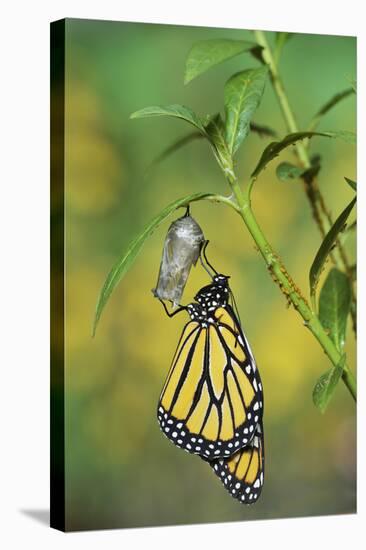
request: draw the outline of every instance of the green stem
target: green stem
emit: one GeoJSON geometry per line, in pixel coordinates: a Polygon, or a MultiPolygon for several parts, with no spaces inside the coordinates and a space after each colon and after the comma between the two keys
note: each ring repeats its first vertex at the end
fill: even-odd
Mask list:
{"type": "MultiPolygon", "coordinates": [[[[253,31],[259,45],[263,47],[262,53],[263,59],[269,69],[270,78],[282,111],[287,128],[290,133],[295,133],[299,131],[294,114],[289,103],[279,71],[270,47],[263,31],[253,31]]],[[[314,218],[323,237],[332,225],[331,215],[326,207],[325,202],[320,190],[316,184],[315,180],[305,185],[306,192],[314,218]]],[[[340,261],[331,254],[332,261],[338,268],[342,264],[351,281],[353,307],[351,313],[354,331],[356,335],[356,324],[355,305],[356,299],[350,274],[350,268],[346,252],[338,239],[337,243],[340,259],[340,261]]],[[[295,144],[295,149],[300,163],[305,169],[310,168],[311,164],[309,155],[306,146],[300,141],[295,144]]]]}
{"type": "MultiPolygon", "coordinates": [[[[265,35],[262,31],[254,31],[255,36],[257,41],[263,48],[262,52],[263,58],[269,69],[269,72],[273,87],[275,91],[283,113],[287,128],[290,133],[298,132],[298,127],[292,110],[288,101],[286,93],[276,65],[270,48],[267,42],[265,35]]],[[[298,157],[304,168],[310,168],[311,164],[306,150],[301,141],[295,143],[295,147],[298,157]]]]}
{"type": "MultiPolygon", "coordinates": [[[[237,202],[237,206],[232,205],[239,213],[253,238],[262,256],[273,279],[285,296],[289,303],[291,303],[301,316],[305,324],[318,341],[334,366],[338,365],[341,359],[341,355],[328,335],[321,324],[319,319],[310,307],[297,286],[291,278],[282,262],[278,256],[273,250],[263,233],[252,211],[250,202],[249,191],[244,194],[241,189],[236,178],[230,177],[228,180],[237,202]]],[[[345,366],[342,377],[345,384],[355,401],[356,399],[356,382],[354,376],[347,366],[345,366]]]]}
{"type": "Polygon", "coordinates": [[[221,203],[228,205],[233,208],[240,214],[240,210],[236,203],[229,197],[224,196],[220,195],[214,195],[206,197],[206,200],[208,200],[212,202],[221,203]]]}

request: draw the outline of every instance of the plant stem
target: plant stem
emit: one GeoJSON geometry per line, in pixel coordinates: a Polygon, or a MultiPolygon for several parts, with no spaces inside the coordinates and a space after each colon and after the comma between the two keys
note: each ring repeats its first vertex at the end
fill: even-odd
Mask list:
{"type": "Polygon", "coordinates": [[[233,208],[240,214],[240,210],[236,203],[232,201],[233,200],[229,197],[224,196],[220,195],[214,195],[206,197],[206,200],[208,200],[212,202],[221,203],[228,205],[233,208]]]}
{"type": "MultiPolygon", "coordinates": [[[[259,45],[263,47],[262,53],[263,59],[268,67],[272,84],[281,108],[288,131],[294,133],[299,131],[294,114],[289,103],[279,72],[270,47],[263,31],[253,31],[259,45]]],[[[317,184],[316,177],[310,181],[305,183],[305,191],[308,198],[314,219],[317,224],[321,234],[324,237],[327,231],[332,225],[332,218],[329,211],[326,206],[324,198],[317,184]]],[[[331,254],[332,261],[339,268],[341,262],[347,274],[350,279],[352,292],[352,302],[351,315],[354,331],[356,335],[356,299],[351,276],[350,265],[345,251],[339,239],[336,240],[340,258],[340,262],[331,254]]],[[[295,151],[302,166],[306,169],[312,167],[307,149],[303,142],[300,141],[295,144],[295,151]]]]}
{"type": "MultiPolygon", "coordinates": [[[[321,324],[319,319],[309,306],[306,300],[302,295],[300,290],[294,282],[279,257],[273,250],[263,233],[257,221],[251,208],[249,193],[250,186],[248,186],[246,194],[243,193],[236,178],[230,177],[228,180],[237,202],[237,205],[232,205],[239,213],[253,238],[262,256],[273,279],[285,296],[288,302],[293,305],[304,320],[304,323],[312,333],[318,341],[334,366],[338,365],[341,359],[341,355],[328,335],[321,324]]],[[[352,373],[347,366],[344,366],[342,377],[345,384],[355,401],[356,401],[356,381],[352,373]]]]}
{"type": "MultiPolygon", "coordinates": [[[[263,47],[262,53],[263,58],[269,69],[271,81],[281,107],[287,127],[288,131],[292,133],[298,132],[298,127],[292,110],[288,101],[286,93],[276,65],[273,58],[272,52],[267,42],[265,35],[262,31],[254,31],[256,39],[259,45],[263,47]]],[[[300,141],[294,144],[299,160],[304,168],[310,168],[311,164],[306,150],[303,144],[300,141]]]]}

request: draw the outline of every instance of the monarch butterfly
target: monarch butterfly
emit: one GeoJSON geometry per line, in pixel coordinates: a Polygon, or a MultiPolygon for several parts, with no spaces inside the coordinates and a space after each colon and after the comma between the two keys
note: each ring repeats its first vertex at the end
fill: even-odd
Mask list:
{"type": "Polygon", "coordinates": [[[262,423],[259,423],[254,436],[249,445],[244,447],[229,458],[216,460],[210,462],[211,466],[226,488],[233,497],[245,504],[252,504],[257,500],[261,492],[264,480],[264,447],[263,428],[262,423]]]}
{"type": "Polygon", "coordinates": [[[216,272],[209,263],[203,249],[203,254],[207,264],[214,272],[212,283],[200,289],[195,298],[195,302],[180,307],[173,313],[169,313],[163,301],[167,315],[172,316],[185,309],[191,318],[184,328],[159,400],[158,409],[158,418],[161,430],[174,444],[190,453],[198,454],[209,461],[221,458],[228,458],[245,446],[250,445],[262,420],[263,408],[263,396],[261,379],[252,353],[233,308],[229,302],[232,295],[228,282],[229,277],[216,272]]]}

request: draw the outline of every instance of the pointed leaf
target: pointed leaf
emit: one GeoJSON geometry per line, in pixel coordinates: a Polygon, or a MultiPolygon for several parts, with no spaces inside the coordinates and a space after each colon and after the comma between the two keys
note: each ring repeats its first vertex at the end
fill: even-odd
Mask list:
{"type": "Polygon", "coordinates": [[[268,126],[260,125],[254,122],[250,122],[250,130],[253,132],[257,133],[260,137],[267,136],[272,137],[276,137],[277,135],[276,131],[269,127],[268,126]]]}
{"type": "Polygon", "coordinates": [[[325,262],[339,234],[344,228],[347,221],[348,217],[352,210],[356,201],[355,197],[351,202],[342,212],[336,220],[321,244],[315,257],[309,273],[310,294],[313,298],[315,295],[317,284],[325,262]]]}
{"type": "Polygon", "coordinates": [[[220,39],[210,39],[212,40],[201,41],[194,44],[191,49],[187,57],[186,64],[184,82],[186,84],[212,67],[222,62],[242,53],[258,47],[256,43],[242,40],[220,39]]]}
{"type": "Polygon", "coordinates": [[[194,131],[189,134],[179,139],[171,145],[162,151],[151,163],[148,169],[148,171],[152,169],[157,165],[163,161],[172,154],[184,146],[192,141],[203,138],[204,137],[202,133],[197,131],[194,131]]]}
{"type": "Polygon", "coordinates": [[[340,137],[344,139],[353,139],[347,134],[353,134],[350,132],[308,132],[298,132],[287,135],[282,141],[273,142],[268,145],[263,152],[261,157],[256,167],[250,176],[253,178],[257,178],[261,171],[266,167],[269,162],[279,155],[281,151],[300,140],[316,136],[331,137],[340,137]]]}
{"type": "Polygon", "coordinates": [[[202,121],[190,108],[180,105],[174,104],[176,105],[162,106],[150,106],[135,112],[130,115],[130,119],[141,118],[153,117],[160,116],[168,116],[182,119],[196,127],[203,135],[206,135],[204,125],[202,121]]]}
{"type": "Polygon", "coordinates": [[[322,106],[316,114],[317,117],[325,114],[335,106],[342,100],[354,93],[354,92],[353,88],[348,88],[336,94],[327,102],[322,106]]]}
{"type": "Polygon", "coordinates": [[[320,377],[314,388],[313,393],[313,401],[316,407],[323,413],[324,413],[335,390],[342,375],[345,364],[346,355],[343,354],[337,366],[330,369],[324,374],[320,377]]]}
{"type": "Polygon", "coordinates": [[[226,133],[226,138],[231,156],[235,153],[241,143],[249,133],[251,117],[259,105],[263,94],[267,72],[267,68],[263,67],[258,69],[250,69],[236,74],[228,80],[225,86],[226,133]]]}
{"type": "Polygon", "coordinates": [[[343,91],[336,94],[327,102],[320,108],[313,118],[311,123],[309,127],[310,130],[314,130],[317,126],[323,116],[327,113],[341,101],[346,98],[350,95],[354,93],[353,88],[349,88],[343,91]]]}
{"type": "Polygon", "coordinates": [[[178,208],[187,205],[192,202],[205,199],[214,195],[213,194],[201,192],[184,197],[175,201],[170,204],[155,217],[150,222],[140,234],[136,238],[132,240],[127,249],[117,261],[109,273],[101,290],[98,300],[96,308],[93,330],[94,335],[102,312],[116,286],[132,265],[143,245],[145,241],[153,232],[163,222],[178,208]]]}
{"type": "Polygon", "coordinates": [[[334,267],[329,273],[320,292],[319,303],[319,318],[324,328],[329,334],[338,350],[342,351],[344,346],[347,321],[347,318],[350,311],[351,299],[351,293],[350,282],[348,278],[344,273],[334,267]]]}
{"type": "Polygon", "coordinates": [[[346,177],[344,178],[345,180],[354,191],[357,191],[357,183],[354,181],[346,177]]]}

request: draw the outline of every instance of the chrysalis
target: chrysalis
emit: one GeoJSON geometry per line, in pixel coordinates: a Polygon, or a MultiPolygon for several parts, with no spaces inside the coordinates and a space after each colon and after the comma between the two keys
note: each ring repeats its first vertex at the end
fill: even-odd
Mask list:
{"type": "Polygon", "coordinates": [[[177,306],[180,302],[192,265],[195,265],[199,257],[200,251],[205,239],[202,230],[198,224],[189,214],[188,208],[186,215],[174,221],[170,226],[166,236],[162,256],[157,285],[152,291],[155,297],[164,300],[168,300],[172,302],[173,306],[177,306]]]}

